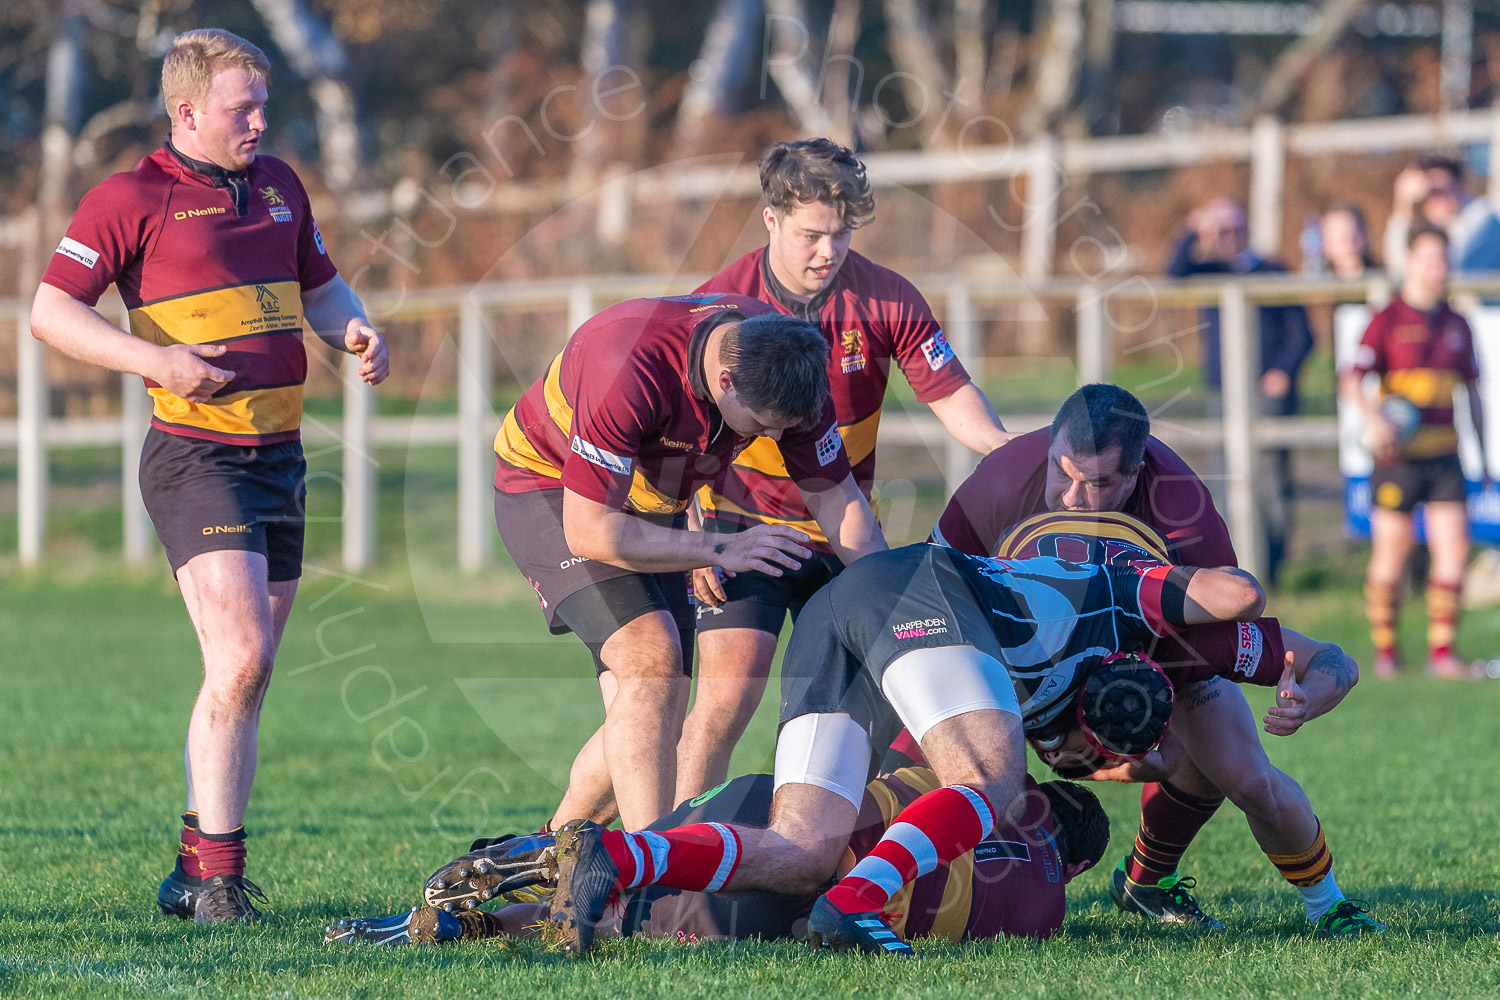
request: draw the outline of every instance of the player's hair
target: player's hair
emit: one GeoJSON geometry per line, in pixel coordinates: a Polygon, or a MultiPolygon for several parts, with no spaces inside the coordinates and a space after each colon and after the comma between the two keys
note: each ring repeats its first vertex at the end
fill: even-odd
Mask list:
{"type": "Polygon", "coordinates": [[[179,34],[173,41],[162,67],[162,98],[169,117],[175,118],[175,106],[180,101],[200,102],[206,99],[214,75],[223,69],[236,67],[248,70],[260,81],[268,79],[270,64],[263,51],[249,41],[223,29],[196,29],[179,34]]]}
{"type": "Polygon", "coordinates": [[[1451,246],[1451,240],[1449,234],[1442,228],[1432,223],[1424,221],[1418,221],[1412,225],[1407,234],[1406,245],[1408,250],[1415,246],[1416,241],[1423,237],[1433,237],[1437,238],[1447,247],[1451,246]]]}
{"type": "Polygon", "coordinates": [[[867,225],[874,220],[874,199],[863,163],[847,148],[827,138],[813,138],[804,140],[777,142],[765,151],[759,162],[761,189],[770,207],[778,213],[790,212],[803,203],[823,202],[835,208],[846,226],[852,229],[867,225]]]}
{"type": "Polygon", "coordinates": [[[1074,782],[1056,780],[1040,783],[1039,788],[1047,798],[1057,822],[1056,838],[1059,853],[1065,866],[1070,866],[1079,862],[1087,862],[1090,869],[1095,866],[1104,858],[1109,839],[1109,819],[1094,793],[1084,786],[1074,782]]]}
{"type": "Polygon", "coordinates": [[[1142,463],[1150,427],[1149,417],[1141,402],[1128,391],[1116,385],[1104,383],[1092,383],[1081,387],[1065,400],[1051,424],[1049,441],[1055,441],[1062,433],[1070,450],[1080,455],[1096,455],[1118,444],[1121,453],[1119,467],[1122,472],[1132,471],[1142,463]]]}
{"type": "Polygon", "coordinates": [[[726,329],[719,347],[719,360],[732,376],[740,401],[752,410],[771,413],[797,422],[799,426],[810,427],[820,419],[829,393],[827,367],[830,349],[821,332],[807,321],[777,313],[769,313],[748,318],[726,329]]]}
{"type": "Polygon", "coordinates": [[[1454,158],[1439,154],[1423,154],[1416,159],[1416,166],[1423,171],[1442,170],[1449,173],[1460,185],[1465,182],[1465,171],[1462,162],[1454,158]]]}

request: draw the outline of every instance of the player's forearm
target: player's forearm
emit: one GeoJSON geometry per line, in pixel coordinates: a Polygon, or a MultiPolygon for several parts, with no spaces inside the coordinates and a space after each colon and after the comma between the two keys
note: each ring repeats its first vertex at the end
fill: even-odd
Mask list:
{"type": "Polygon", "coordinates": [[[366,321],[365,310],[358,297],[341,277],[336,275],[333,279],[313,289],[302,291],[302,300],[304,316],[308,325],[321,340],[336,350],[347,351],[345,337],[350,321],[355,320],[366,321]]]}
{"type": "Polygon", "coordinates": [[[1487,477],[1489,468],[1487,446],[1485,432],[1483,403],[1478,383],[1470,381],[1467,385],[1467,391],[1470,416],[1481,458],[1481,477],[1487,477]]]}
{"type": "Polygon", "coordinates": [[[986,454],[1008,441],[1013,435],[1006,431],[989,400],[971,380],[947,396],[931,402],[929,406],[950,435],[961,444],[982,455],[986,454]]]}
{"type": "Polygon", "coordinates": [[[1334,643],[1324,643],[1303,663],[1299,662],[1293,669],[1307,699],[1308,719],[1316,718],[1334,709],[1355,685],[1358,679],[1358,664],[1334,643]]]}
{"type": "Polygon", "coordinates": [[[31,334],[47,345],[72,358],[109,369],[151,377],[159,362],[160,348],[116,327],[95,309],[51,285],[42,283],[35,294],[30,316],[31,334]]]}
{"type": "Polygon", "coordinates": [[[652,523],[620,511],[605,511],[596,518],[591,516],[569,518],[565,507],[564,529],[569,548],[574,555],[642,573],[687,571],[712,565],[725,543],[725,536],[699,531],[676,529],[652,523]]]}
{"type": "Polygon", "coordinates": [[[887,549],[888,545],[877,521],[863,494],[850,476],[833,488],[818,492],[803,492],[803,497],[809,509],[838,556],[847,565],[863,555],[887,549]]]}

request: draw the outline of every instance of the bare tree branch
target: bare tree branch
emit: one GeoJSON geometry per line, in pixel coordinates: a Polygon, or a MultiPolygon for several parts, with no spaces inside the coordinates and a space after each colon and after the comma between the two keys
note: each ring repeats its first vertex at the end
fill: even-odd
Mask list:
{"type": "Polygon", "coordinates": [[[1275,112],[1282,108],[1315,62],[1333,43],[1367,0],[1331,0],[1320,11],[1312,29],[1280,55],[1269,71],[1259,99],[1239,116],[1243,122],[1249,122],[1262,114],[1275,112]]]}
{"type": "Polygon", "coordinates": [[[807,67],[807,56],[811,48],[811,34],[802,0],[765,0],[767,20],[766,30],[770,42],[766,56],[764,70],[775,83],[804,134],[827,135],[834,125],[820,102],[815,78],[807,67]]]}
{"type": "Polygon", "coordinates": [[[1031,97],[1018,118],[1019,131],[1024,135],[1035,135],[1053,129],[1069,107],[1077,86],[1084,36],[1083,0],[1052,0],[1031,97]]]}

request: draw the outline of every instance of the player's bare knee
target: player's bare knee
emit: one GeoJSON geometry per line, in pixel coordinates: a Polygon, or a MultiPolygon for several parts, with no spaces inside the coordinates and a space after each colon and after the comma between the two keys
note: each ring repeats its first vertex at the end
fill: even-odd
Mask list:
{"type": "Polygon", "coordinates": [[[248,656],[216,665],[208,674],[205,680],[205,687],[217,705],[230,715],[239,716],[258,710],[270,681],[272,670],[270,661],[256,656],[248,656]]]}
{"type": "Polygon", "coordinates": [[[1267,762],[1264,767],[1234,777],[1223,790],[1227,797],[1247,816],[1274,822],[1281,812],[1281,798],[1278,792],[1277,772],[1267,762]]]}

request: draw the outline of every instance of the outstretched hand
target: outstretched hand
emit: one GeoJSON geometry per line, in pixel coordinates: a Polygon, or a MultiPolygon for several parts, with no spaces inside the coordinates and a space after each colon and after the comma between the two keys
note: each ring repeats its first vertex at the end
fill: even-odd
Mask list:
{"type": "Polygon", "coordinates": [[[1307,696],[1296,678],[1294,669],[1295,657],[1291,651],[1286,651],[1285,666],[1277,687],[1276,705],[1268,709],[1263,721],[1265,731],[1271,735],[1288,736],[1296,732],[1308,718],[1307,696]]]}

